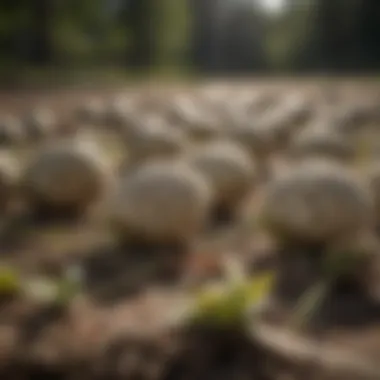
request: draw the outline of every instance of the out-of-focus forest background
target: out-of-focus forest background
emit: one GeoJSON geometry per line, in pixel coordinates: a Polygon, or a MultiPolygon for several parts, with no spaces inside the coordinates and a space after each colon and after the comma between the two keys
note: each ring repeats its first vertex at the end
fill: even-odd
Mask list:
{"type": "Polygon", "coordinates": [[[79,70],[85,71],[99,70],[129,74],[168,73],[184,76],[195,75],[219,75],[293,73],[361,73],[376,70],[380,65],[380,0],[284,0],[283,6],[276,12],[266,10],[264,0],[3,0],[0,3],[0,78],[2,83],[20,80],[23,73],[79,70]]]}

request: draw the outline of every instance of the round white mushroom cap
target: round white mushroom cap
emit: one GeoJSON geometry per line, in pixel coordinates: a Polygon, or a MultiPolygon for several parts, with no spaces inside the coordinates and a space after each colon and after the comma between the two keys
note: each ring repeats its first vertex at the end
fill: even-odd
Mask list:
{"type": "Polygon", "coordinates": [[[105,123],[110,126],[116,128],[124,127],[130,123],[131,119],[133,119],[136,114],[136,107],[133,100],[123,95],[116,97],[110,101],[106,107],[105,112],[105,123]]]}
{"type": "Polygon", "coordinates": [[[22,142],[26,137],[22,122],[15,117],[8,115],[0,118],[0,144],[10,144],[22,142]]]}
{"type": "Polygon", "coordinates": [[[27,116],[25,120],[25,125],[29,136],[34,139],[44,138],[51,135],[55,133],[58,125],[57,119],[55,113],[51,110],[47,108],[39,107],[31,111],[27,116]]]}
{"type": "Polygon", "coordinates": [[[107,160],[99,149],[96,149],[94,144],[85,142],[78,139],[78,141],[62,141],[52,145],[44,147],[39,151],[34,159],[28,164],[24,174],[23,181],[26,193],[31,199],[48,205],[60,207],[65,206],[83,208],[90,204],[103,194],[106,189],[110,179],[110,169],[107,160]]]}
{"type": "Polygon", "coordinates": [[[100,124],[104,121],[105,117],[105,105],[101,99],[97,98],[92,98],[88,100],[79,105],[79,106],[75,111],[75,116],[78,121],[88,124],[95,125],[100,124]]]}
{"type": "Polygon", "coordinates": [[[188,162],[201,173],[205,176],[210,183],[214,191],[215,203],[219,205],[230,206],[234,206],[242,201],[243,197],[248,194],[255,184],[256,176],[256,168],[249,154],[241,145],[231,142],[222,140],[210,143],[201,147],[189,154],[188,158],[188,162]]]}
{"type": "Polygon", "coordinates": [[[186,146],[186,140],[185,136],[181,131],[170,128],[160,122],[160,120],[147,120],[146,124],[143,121],[135,125],[129,129],[126,135],[126,141],[128,149],[129,161],[136,163],[141,163],[151,159],[163,157],[170,157],[183,151],[186,146]]]}
{"type": "Polygon", "coordinates": [[[344,136],[331,130],[324,128],[311,128],[304,130],[296,136],[290,144],[289,148],[289,152],[291,156],[298,159],[300,158],[321,157],[339,160],[340,161],[345,161],[353,159],[355,155],[355,148],[348,139],[344,136]]]}
{"type": "Polygon", "coordinates": [[[210,187],[203,176],[188,166],[182,163],[154,163],[145,165],[122,179],[111,205],[111,219],[118,227],[121,233],[125,232],[126,236],[135,235],[153,242],[186,241],[193,238],[203,227],[208,216],[211,193],[210,187]]]}
{"type": "Polygon", "coordinates": [[[252,157],[259,158],[264,157],[271,153],[273,146],[273,139],[274,139],[272,131],[268,126],[262,127],[261,124],[253,125],[250,123],[244,123],[231,128],[228,132],[229,137],[234,141],[242,145],[249,152],[252,157]]]}
{"type": "Polygon", "coordinates": [[[324,242],[339,237],[343,237],[352,234],[372,224],[373,220],[372,205],[369,189],[344,167],[330,162],[317,160],[304,163],[284,173],[269,184],[265,192],[265,197],[261,211],[261,217],[265,226],[278,238],[291,241],[318,242],[324,242]]]}

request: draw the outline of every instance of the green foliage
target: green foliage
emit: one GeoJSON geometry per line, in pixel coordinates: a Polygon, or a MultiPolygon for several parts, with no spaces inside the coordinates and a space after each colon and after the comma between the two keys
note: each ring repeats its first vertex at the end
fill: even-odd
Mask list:
{"type": "Polygon", "coordinates": [[[309,322],[318,310],[331,288],[336,281],[343,277],[350,276],[354,276],[356,272],[368,258],[367,252],[352,248],[354,249],[340,250],[328,250],[324,253],[324,257],[322,261],[322,271],[323,277],[321,281],[312,286],[304,292],[301,298],[297,304],[292,317],[291,324],[295,327],[300,327],[307,326],[309,322]]]}
{"type": "Polygon", "coordinates": [[[319,282],[306,290],[297,304],[292,315],[291,322],[291,326],[297,328],[307,327],[308,324],[318,310],[320,306],[324,300],[330,288],[331,283],[327,280],[319,282]]]}
{"type": "Polygon", "coordinates": [[[63,276],[56,278],[45,278],[41,277],[25,282],[27,296],[39,302],[63,306],[67,306],[77,294],[81,292],[83,276],[79,267],[73,267],[68,269],[63,276]]]}
{"type": "Polygon", "coordinates": [[[228,282],[203,288],[195,295],[193,308],[190,314],[190,319],[192,323],[205,324],[210,324],[224,327],[235,326],[242,326],[246,322],[247,312],[252,308],[264,300],[270,291],[274,276],[271,272],[252,278],[245,279],[241,282],[228,282]]]}
{"type": "Polygon", "coordinates": [[[189,19],[189,13],[186,1],[170,0],[162,0],[157,10],[156,19],[156,30],[157,40],[156,63],[160,66],[172,66],[181,64],[186,53],[185,49],[188,43],[189,19]]]}
{"type": "Polygon", "coordinates": [[[21,290],[21,285],[22,283],[18,273],[11,268],[7,266],[0,266],[0,297],[5,297],[17,295],[21,290]]]}
{"type": "Polygon", "coordinates": [[[91,64],[103,62],[107,59],[111,61],[119,57],[126,48],[127,44],[127,34],[117,19],[117,15],[106,11],[106,7],[107,3],[103,0],[89,0],[79,1],[69,0],[61,4],[60,10],[53,32],[55,40],[56,53],[60,62],[80,63],[91,64]]]}
{"type": "Polygon", "coordinates": [[[323,272],[327,278],[335,279],[341,276],[349,275],[356,272],[355,271],[358,267],[367,260],[367,255],[362,252],[354,250],[343,250],[345,251],[333,252],[328,252],[324,261],[323,266],[323,272]]]}
{"type": "Polygon", "coordinates": [[[82,269],[78,266],[74,266],[68,268],[62,278],[58,280],[57,285],[56,302],[66,305],[68,303],[82,290],[83,280],[83,274],[82,269]]]}
{"type": "Polygon", "coordinates": [[[248,3],[229,1],[230,9],[227,17],[217,6],[224,3],[199,0],[99,0],[45,0],[41,1],[21,0],[2,0],[0,4],[0,67],[20,65],[26,66],[60,64],[65,66],[122,65],[132,71],[150,69],[153,73],[190,67],[195,73],[200,69],[246,72],[265,69],[278,71],[321,70],[339,71],[357,69],[372,69],[380,67],[380,52],[378,42],[380,35],[380,24],[378,18],[380,7],[378,0],[304,0],[288,0],[283,14],[269,15],[248,3]]]}
{"type": "Polygon", "coordinates": [[[67,306],[78,293],[80,291],[80,287],[75,283],[66,279],[58,279],[40,278],[36,278],[38,279],[31,280],[26,284],[27,288],[25,289],[25,293],[27,297],[34,300],[39,303],[53,305],[63,306],[67,306]]]}
{"type": "Polygon", "coordinates": [[[71,268],[64,276],[56,278],[51,278],[39,277],[28,279],[23,279],[17,271],[7,266],[0,266],[0,297],[4,297],[22,295],[30,299],[40,303],[54,304],[58,305],[65,306],[82,290],[82,276],[78,268],[71,268]]]}

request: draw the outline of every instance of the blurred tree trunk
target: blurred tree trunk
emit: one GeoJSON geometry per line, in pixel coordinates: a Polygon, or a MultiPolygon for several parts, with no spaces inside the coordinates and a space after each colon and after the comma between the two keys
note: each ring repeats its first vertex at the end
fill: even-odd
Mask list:
{"type": "Polygon", "coordinates": [[[158,2],[157,0],[129,0],[128,11],[127,10],[128,18],[128,24],[131,32],[132,46],[129,56],[129,64],[133,67],[139,69],[145,69],[150,67],[154,64],[155,50],[155,7],[158,2]]]}
{"type": "Polygon", "coordinates": [[[266,40],[266,35],[264,18],[249,4],[248,6],[244,5],[237,5],[229,11],[227,19],[224,26],[223,39],[223,62],[225,71],[237,74],[246,74],[267,69],[266,54],[264,45],[266,40]]]}
{"type": "Polygon", "coordinates": [[[377,0],[367,0],[365,1],[359,1],[355,17],[357,21],[357,27],[355,30],[356,36],[355,40],[356,42],[357,54],[360,56],[363,69],[380,69],[380,49],[379,45],[380,37],[380,2],[377,0]]]}
{"type": "MultiPolygon", "coordinates": [[[[298,67],[314,70],[335,73],[347,70],[351,70],[358,65],[355,62],[356,29],[357,21],[357,0],[313,0],[306,9],[299,13],[299,17],[307,18],[307,22],[303,25],[303,29],[298,31],[298,35],[293,48],[297,57],[295,61],[298,61],[298,67]]],[[[293,5],[293,13],[297,12],[298,8],[297,2],[294,0],[293,5]]]]}
{"type": "Polygon", "coordinates": [[[54,53],[54,49],[52,37],[52,29],[54,24],[55,6],[55,0],[34,0],[29,3],[31,18],[31,31],[30,62],[37,64],[48,64],[52,62],[54,53]]]}
{"type": "Polygon", "coordinates": [[[189,13],[188,2],[183,0],[159,0],[160,6],[156,9],[155,32],[156,37],[155,42],[155,64],[160,69],[168,70],[183,68],[188,58],[188,51],[189,13]]]}
{"type": "Polygon", "coordinates": [[[196,69],[200,70],[202,72],[209,72],[215,69],[219,62],[216,62],[217,37],[216,33],[217,25],[217,17],[220,4],[220,0],[189,0],[192,20],[191,33],[192,33],[191,42],[191,52],[192,62],[196,69]]]}

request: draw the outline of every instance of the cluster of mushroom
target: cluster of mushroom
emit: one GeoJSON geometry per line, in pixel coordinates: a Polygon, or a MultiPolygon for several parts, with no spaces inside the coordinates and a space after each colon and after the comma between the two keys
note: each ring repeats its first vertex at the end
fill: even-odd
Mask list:
{"type": "Polygon", "coordinates": [[[0,166],[2,178],[1,188],[4,193],[3,202],[14,193],[12,186],[17,184],[18,192],[31,211],[37,215],[59,218],[66,216],[72,217],[86,214],[97,202],[111,200],[107,213],[112,226],[117,226],[116,231],[121,241],[127,241],[132,238],[158,245],[174,243],[186,246],[198,236],[208,225],[215,212],[220,210],[232,216],[236,214],[244,199],[249,196],[256,184],[255,166],[249,153],[241,146],[236,143],[224,140],[212,142],[206,145],[192,146],[180,154],[184,138],[182,134],[177,135],[159,125],[152,124],[144,128],[130,131],[127,140],[130,145],[128,162],[131,169],[118,174],[102,149],[93,141],[87,139],[85,134],[67,138],[61,138],[40,146],[19,169],[17,177],[13,176],[14,162],[7,162],[9,154],[0,157],[0,166]]]}
{"type": "MultiPolygon", "coordinates": [[[[349,280],[369,295],[373,295],[377,284],[373,271],[379,261],[379,247],[377,235],[379,220],[380,171],[376,168],[368,171],[365,176],[360,176],[354,171],[339,163],[328,160],[317,159],[304,161],[291,167],[268,184],[259,217],[263,226],[280,247],[279,253],[283,261],[289,263],[295,252],[300,257],[312,264],[311,274],[327,279],[331,278],[336,282],[349,280]]],[[[288,267],[281,269],[287,272],[288,267]]]]}
{"type": "MultiPolygon", "coordinates": [[[[124,156],[121,172],[113,169],[121,163],[109,165],[107,154],[94,143],[83,143],[81,132],[63,140],[54,113],[39,107],[26,116],[22,123],[10,117],[0,123],[0,141],[14,142],[27,137],[31,141],[48,142],[39,146],[23,166],[17,179],[21,196],[36,213],[61,214],[65,211],[74,214],[82,214],[99,200],[111,198],[109,216],[123,240],[131,237],[158,242],[162,240],[191,241],[216,216],[231,219],[236,218],[245,201],[254,194],[256,188],[267,181],[267,202],[263,212],[266,222],[275,235],[287,241],[302,241],[325,242],[335,236],[351,235],[368,221],[372,208],[367,201],[370,197],[339,164],[349,164],[356,158],[352,136],[337,127],[336,118],[320,119],[315,117],[319,104],[314,95],[298,93],[276,95],[275,91],[255,91],[251,89],[207,89],[191,92],[174,91],[166,96],[146,96],[136,93],[123,94],[106,100],[96,97],[82,103],[72,115],[78,130],[91,134],[114,133],[120,141],[124,156]],[[330,164],[297,167],[287,173],[286,178],[272,179],[272,160],[288,158],[290,165],[323,156],[330,164]]],[[[6,194],[12,193],[7,183],[15,181],[6,158],[0,157],[0,169],[6,185],[1,186],[6,194]]],[[[371,192],[377,195],[377,171],[371,171],[371,192]]],[[[357,107],[363,112],[366,106],[357,107]]]]}
{"type": "Polygon", "coordinates": [[[34,142],[38,142],[55,137],[58,133],[59,125],[57,118],[53,111],[47,108],[42,107],[38,107],[31,110],[22,117],[18,118],[12,115],[3,115],[0,119],[0,142],[1,146],[6,147],[19,146],[26,143],[34,142]]]}

